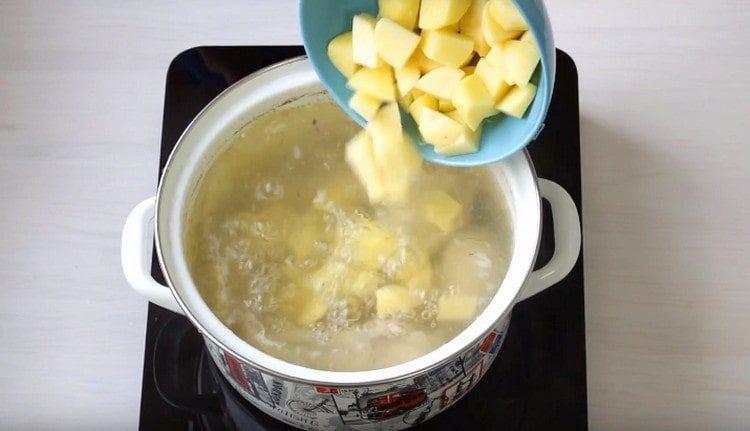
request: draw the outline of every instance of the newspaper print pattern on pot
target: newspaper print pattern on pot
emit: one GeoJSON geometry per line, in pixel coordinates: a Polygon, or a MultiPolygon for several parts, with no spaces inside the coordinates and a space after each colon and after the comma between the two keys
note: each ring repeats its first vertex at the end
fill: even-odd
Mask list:
{"type": "Polygon", "coordinates": [[[228,381],[245,398],[262,411],[293,426],[308,430],[394,430],[403,429],[423,422],[455,403],[477,384],[497,356],[508,329],[509,319],[505,318],[493,331],[444,364],[412,377],[383,384],[341,387],[335,386],[317,386],[289,380],[261,371],[231,354],[222,350],[209,340],[205,340],[212,358],[228,381]]]}

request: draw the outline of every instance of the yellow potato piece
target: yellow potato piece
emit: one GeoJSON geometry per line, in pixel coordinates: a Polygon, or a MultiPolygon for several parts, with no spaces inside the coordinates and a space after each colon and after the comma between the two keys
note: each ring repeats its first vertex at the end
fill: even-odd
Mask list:
{"type": "Polygon", "coordinates": [[[409,111],[412,116],[417,124],[421,123],[420,122],[422,108],[428,108],[437,111],[439,108],[439,103],[438,99],[433,96],[429,94],[423,94],[414,100],[414,101],[409,107],[409,111]]]}
{"type": "Polygon", "coordinates": [[[412,104],[414,100],[414,95],[410,92],[405,95],[400,97],[399,99],[399,103],[402,108],[408,111],[408,107],[412,104]]]}
{"type": "Polygon", "coordinates": [[[326,238],[323,221],[315,211],[311,211],[302,216],[290,217],[286,216],[284,230],[286,243],[288,247],[292,252],[297,262],[303,261],[309,258],[321,253],[321,251],[316,243],[324,241],[326,238]]]}
{"type": "Polygon", "coordinates": [[[293,318],[298,325],[303,326],[317,322],[326,316],[328,309],[327,303],[320,297],[313,295],[307,300],[300,304],[300,306],[293,318]]]}
{"type": "Polygon", "coordinates": [[[347,162],[352,169],[362,185],[364,186],[370,202],[376,203],[383,202],[385,193],[383,182],[379,169],[375,162],[372,145],[372,139],[365,130],[359,133],[347,143],[345,151],[345,157],[347,162]]]}
{"type": "Polygon", "coordinates": [[[328,306],[322,295],[309,289],[300,287],[295,285],[288,285],[282,287],[274,293],[279,305],[279,311],[287,318],[299,326],[305,326],[318,321],[325,317],[328,310],[328,306]]]}
{"type": "Polygon", "coordinates": [[[481,123],[484,119],[495,114],[495,100],[489,92],[481,78],[476,75],[471,75],[462,79],[456,87],[453,93],[452,102],[462,119],[464,124],[473,130],[477,130],[481,123]]]}
{"type": "Polygon", "coordinates": [[[477,297],[472,295],[460,295],[443,296],[438,299],[438,312],[436,318],[438,322],[451,322],[472,320],[476,314],[478,303],[477,297]]]}
{"type": "Polygon", "coordinates": [[[362,230],[356,234],[351,246],[352,254],[352,262],[359,266],[369,269],[376,269],[380,267],[384,261],[392,256],[396,251],[398,247],[398,239],[395,234],[385,227],[374,223],[367,223],[362,226],[362,230]]]}
{"type": "Polygon", "coordinates": [[[427,57],[444,65],[459,68],[468,62],[471,58],[473,54],[474,42],[471,37],[448,30],[427,30],[422,33],[421,50],[427,57]]]}
{"type": "Polygon", "coordinates": [[[439,228],[442,232],[447,233],[453,231],[457,227],[463,212],[463,206],[455,199],[447,193],[441,190],[432,190],[424,197],[423,208],[426,220],[439,228]]]}
{"type": "Polygon", "coordinates": [[[357,92],[360,92],[376,99],[384,101],[394,101],[396,97],[396,91],[393,74],[390,67],[385,66],[376,69],[366,68],[359,69],[347,82],[348,87],[357,92]]]}
{"type": "Polygon", "coordinates": [[[455,110],[455,108],[450,100],[441,100],[443,99],[439,100],[438,109],[441,112],[446,113],[444,112],[449,112],[455,110]]]}
{"type": "Polygon", "coordinates": [[[527,84],[531,78],[540,60],[540,54],[537,46],[533,43],[525,42],[514,40],[504,42],[501,51],[502,57],[504,78],[508,83],[522,86],[527,84]]]}
{"type": "Polygon", "coordinates": [[[393,20],[406,29],[413,30],[416,26],[419,13],[420,0],[378,0],[379,12],[380,16],[393,20]]]}
{"type": "Polygon", "coordinates": [[[423,106],[420,115],[419,130],[426,142],[436,147],[436,152],[439,147],[450,146],[460,139],[465,127],[462,123],[451,118],[444,114],[423,106]]]}
{"type": "Polygon", "coordinates": [[[354,278],[348,288],[349,293],[363,300],[367,300],[372,296],[379,286],[383,285],[383,278],[374,271],[360,271],[354,278]]]}
{"type": "Polygon", "coordinates": [[[471,0],[422,0],[419,15],[418,26],[424,30],[434,30],[442,28],[458,23],[471,4],[471,0]]]}
{"type": "Polygon", "coordinates": [[[348,102],[348,106],[368,121],[372,119],[382,103],[382,101],[361,92],[355,92],[348,102]]]}
{"type": "Polygon", "coordinates": [[[347,78],[351,77],[359,67],[353,60],[352,32],[346,32],[337,36],[330,41],[327,48],[327,53],[329,58],[335,67],[347,78]]]}
{"type": "Polygon", "coordinates": [[[415,60],[410,60],[401,68],[396,70],[395,76],[397,87],[399,94],[403,97],[410,93],[421,76],[419,66],[415,60]]]}
{"type": "MultiPolygon", "coordinates": [[[[462,132],[456,140],[452,143],[435,148],[435,151],[441,154],[451,156],[472,153],[478,151],[481,132],[481,126],[475,131],[471,130],[468,126],[464,125],[462,132]]],[[[448,117],[460,123],[461,119],[460,114],[456,111],[452,111],[445,114],[448,117]]]]}
{"type": "Polygon", "coordinates": [[[481,56],[485,56],[490,48],[485,40],[482,28],[482,16],[486,0],[472,0],[470,7],[459,22],[459,32],[472,38],[474,42],[474,51],[478,53],[481,56]]]}
{"type": "Polygon", "coordinates": [[[454,88],[465,74],[461,69],[444,66],[433,70],[422,76],[416,84],[416,88],[434,96],[438,98],[447,100],[451,99],[454,88]]]}
{"type": "Polygon", "coordinates": [[[375,292],[376,298],[376,308],[378,317],[383,318],[401,313],[406,313],[419,306],[421,302],[418,297],[412,294],[408,288],[397,285],[388,285],[380,288],[375,292]]]}
{"type": "Polygon", "coordinates": [[[373,142],[373,155],[382,177],[384,189],[384,200],[389,203],[402,203],[408,194],[411,184],[421,169],[422,158],[416,150],[413,143],[403,135],[399,110],[396,104],[391,103],[383,106],[368,124],[367,131],[371,134],[373,142]]]}
{"type": "Polygon", "coordinates": [[[379,57],[396,69],[403,67],[412,55],[417,47],[420,43],[420,36],[406,29],[395,22],[387,18],[381,18],[375,26],[374,35],[375,46],[379,57]]]}
{"type": "Polygon", "coordinates": [[[530,83],[524,86],[514,86],[503,99],[497,104],[496,108],[500,111],[508,115],[518,118],[522,118],[536,95],[537,87],[533,84],[530,83]]]}
{"type": "Polygon", "coordinates": [[[492,18],[490,11],[490,4],[488,3],[485,7],[482,18],[482,30],[486,43],[491,47],[497,46],[507,40],[515,39],[521,35],[522,31],[507,30],[492,18]]]}
{"type": "Polygon", "coordinates": [[[379,57],[376,50],[374,32],[376,23],[376,19],[370,15],[366,14],[360,14],[353,17],[352,26],[352,56],[354,63],[371,68],[376,68],[383,65],[383,61],[379,57]]]}
{"type": "Polygon", "coordinates": [[[512,2],[511,0],[490,0],[488,4],[490,13],[493,19],[503,27],[504,29],[512,31],[524,31],[529,29],[522,15],[512,2]]]}
{"type": "Polygon", "coordinates": [[[498,101],[507,94],[511,87],[502,77],[502,73],[498,70],[486,59],[480,59],[475,70],[475,75],[480,77],[492,97],[496,102],[498,101]]]}
{"type": "Polygon", "coordinates": [[[462,72],[463,70],[466,76],[467,76],[475,73],[476,67],[477,66],[465,66],[461,68],[462,72]]]}
{"type": "Polygon", "coordinates": [[[415,52],[412,58],[417,64],[422,74],[428,73],[433,70],[444,66],[440,63],[432,60],[425,56],[421,49],[418,48],[415,52]]]}
{"type": "Polygon", "coordinates": [[[535,45],[535,39],[531,31],[527,31],[518,39],[521,41],[525,42],[534,43],[535,45]]]}

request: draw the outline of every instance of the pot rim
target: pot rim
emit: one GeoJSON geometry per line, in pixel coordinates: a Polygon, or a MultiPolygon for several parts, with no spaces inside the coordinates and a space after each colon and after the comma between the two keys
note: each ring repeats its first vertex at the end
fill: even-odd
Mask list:
{"type": "Polygon", "coordinates": [[[308,61],[305,55],[285,60],[260,69],[239,80],[224,90],[203,108],[186,127],[178,139],[167,160],[157,188],[154,224],[155,234],[155,246],[159,264],[169,288],[184,314],[202,335],[224,351],[262,371],[289,380],[324,385],[333,385],[339,387],[379,384],[405,379],[442,365],[450,361],[467,348],[485,338],[504,318],[508,317],[523,289],[524,283],[532,272],[538,254],[541,238],[542,207],[537,174],[533,163],[526,149],[521,152],[529,169],[534,186],[532,190],[538,216],[535,228],[534,250],[520,285],[505,307],[494,320],[492,324],[485,325],[481,331],[476,331],[473,327],[490,308],[502,288],[502,283],[484,310],[461,332],[435,349],[409,361],[384,368],[362,371],[333,371],[316,369],[292,363],[265,353],[239,337],[227,328],[234,336],[238,338],[257,359],[242,354],[229,346],[209,331],[188,306],[175,285],[173,276],[165,263],[164,252],[160,232],[160,216],[163,199],[165,179],[173,169],[173,159],[181,147],[184,140],[199,121],[220,102],[239,87],[268,72],[300,62],[308,61]],[[461,347],[453,349],[438,360],[430,362],[425,360],[426,357],[466,334],[475,330],[477,334],[461,343],[461,347]],[[265,356],[285,367],[299,372],[293,374],[259,363],[265,356]],[[304,375],[318,375],[309,379],[304,375]],[[414,365],[420,362],[425,362],[419,366],[414,365]]]}

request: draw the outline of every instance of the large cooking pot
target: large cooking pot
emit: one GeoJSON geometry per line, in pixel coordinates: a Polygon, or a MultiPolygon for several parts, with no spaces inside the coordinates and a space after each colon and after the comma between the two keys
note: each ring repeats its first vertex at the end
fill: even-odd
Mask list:
{"type": "Polygon", "coordinates": [[[537,178],[527,153],[523,151],[491,166],[500,191],[506,196],[513,226],[513,250],[508,272],[486,309],[460,334],[434,351],[405,363],[382,369],[353,372],[322,371],[292,364],[270,356],[243,341],[221,322],[206,305],[190,275],[184,252],[183,235],[186,216],[198,182],[217,154],[225,148],[234,134],[254,118],[269,111],[322,100],[328,97],[306,58],[296,58],[261,70],[236,83],[211,102],[188,127],[177,143],[166,165],[157,195],[137,205],[126,220],[122,240],[122,265],[126,278],[133,288],[154,303],[187,316],[203,336],[213,359],[229,382],[250,402],[266,413],[284,422],[305,429],[400,429],[434,416],[454,403],[476,384],[497,356],[506,333],[514,304],[547,288],[563,278],[578,260],[581,239],[578,212],[570,196],[558,184],[537,178]],[[555,249],[553,257],[543,268],[532,272],[540,239],[541,217],[540,195],[550,203],[554,222],[555,249]],[[169,288],[154,281],[149,274],[154,226],[157,254],[169,288]]]}

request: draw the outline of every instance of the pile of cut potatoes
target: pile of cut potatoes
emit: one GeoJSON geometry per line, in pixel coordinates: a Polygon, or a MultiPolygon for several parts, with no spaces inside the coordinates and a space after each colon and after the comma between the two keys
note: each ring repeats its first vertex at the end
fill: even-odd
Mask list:
{"type": "Polygon", "coordinates": [[[413,117],[425,143],[433,145],[436,152],[448,156],[478,152],[483,119],[500,114],[519,118],[524,115],[536,95],[537,88],[530,80],[540,60],[539,50],[521,14],[510,0],[379,0],[379,14],[377,18],[364,13],[353,16],[351,32],[344,33],[331,40],[328,46],[328,56],[336,68],[348,79],[347,86],[355,92],[348,103],[350,107],[368,121],[372,121],[386,102],[397,102],[413,117]]]}

